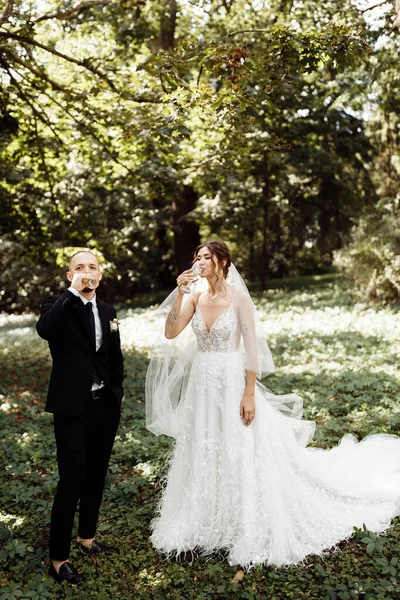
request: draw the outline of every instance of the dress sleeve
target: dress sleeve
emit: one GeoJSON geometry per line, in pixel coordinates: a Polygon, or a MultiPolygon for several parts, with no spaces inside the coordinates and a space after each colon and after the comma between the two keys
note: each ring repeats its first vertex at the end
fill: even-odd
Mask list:
{"type": "Polygon", "coordinates": [[[243,293],[238,296],[238,312],[240,328],[240,331],[243,341],[246,359],[245,364],[245,368],[247,371],[258,372],[258,364],[257,339],[255,325],[255,310],[253,302],[248,294],[243,293]]]}

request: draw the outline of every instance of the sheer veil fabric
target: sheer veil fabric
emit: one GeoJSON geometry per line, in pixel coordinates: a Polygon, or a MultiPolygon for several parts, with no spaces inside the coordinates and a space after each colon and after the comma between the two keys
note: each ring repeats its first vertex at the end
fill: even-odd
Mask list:
{"type": "MultiPolygon", "coordinates": [[[[179,429],[180,411],[180,403],[185,394],[193,359],[197,351],[196,335],[189,325],[176,339],[168,340],[164,335],[165,321],[175,302],[178,291],[177,287],[158,308],[160,336],[152,343],[152,354],[146,377],[145,387],[146,405],[146,427],[157,436],[163,434],[176,438],[179,429]]],[[[305,445],[312,438],[315,428],[314,423],[309,421],[300,422],[303,414],[303,401],[297,394],[275,395],[262,384],[259,380],[274,372],[275,368],[271,352],[264,335],[261,321],[246,285],[232,262],[227,276],[228,293],[222,300],[223,306],[233,305],[239,317],[235,334],[236,344],[235,350],[239,351],[245,359],[244,369],[257,372],[257,388],[267,401],[282,413],[299,421],[296,432],[305,445]]],[[[189,295],[184,296],[183,303],[193,301],[197,304],[198,295],[207,290],[207,280],[199,279],[189,295]]]]}
{"type": "Polygon", "coordinates": [[[206,280],[201,280],[183,302],[194,301],[195,310],[190,324],[175,340],[167,340],[164,335],[165,320],[176,298],[176,289],[159,308],[160,336],[155,343],[146,378],[146,425],[155,435],[165,434],[175,438],[175,445],[156,516],[152,522],[152,541],[155,548],[169,556],[189,551],[208,555],[221,549],[227,553],[228,563],[249,569],[259,564],[288,565],[302,561],[308,554],[319,554],[352,535],[354,526],[361,527],[365,524],[370,531],[381,532],[390,527],[391,519],[400,513],[400,437],[387,435],[372,435],[359,442],[351,435],[344,436],[340,444],[330,450],[306,448],[316,428],[313,422],[302,419],[302,399],[295,394],[275,395],[262,384],[260,378],[274,371],[273,359],[264,337],[262,326],[246,286],[232,264],[228,273],[226,293],[212,306],[205,301],[206,280]],[[248,427],[243,424],[239,411],[246,384],[246,370],[258,373],[255,394],[256,417],[248,427]]]}

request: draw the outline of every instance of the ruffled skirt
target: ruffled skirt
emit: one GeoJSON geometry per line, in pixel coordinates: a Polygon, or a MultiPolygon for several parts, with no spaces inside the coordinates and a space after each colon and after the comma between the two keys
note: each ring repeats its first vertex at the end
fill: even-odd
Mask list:
{"type": "Polygon", "coordinates": [[[300,420],[299,396],[276,396],[258,384],[256,388],[256,418],[247,428],[240,418],[240,405],[245,387],[244,358],[238,353],[199,352],[195,358],[185,396],[178,413],[179,431],[157,516],[152,523],[152,542],[157,549],[169,555],[190,551],[207,554],[220,550],[227,551],[229,563],[247,568],[263,563],[280,566],[300,562],[309,554],[318,554],[352,535],[354,526],[361,527],[364,523],[370,531],[382,532],[388,528],[392,518],[400,513],[400,438],[388,435],[371,435],[358,444],[352,435],[345,436],[336,448],[323,450],[305,447],[314,433],[314,423],[300,420]]]}

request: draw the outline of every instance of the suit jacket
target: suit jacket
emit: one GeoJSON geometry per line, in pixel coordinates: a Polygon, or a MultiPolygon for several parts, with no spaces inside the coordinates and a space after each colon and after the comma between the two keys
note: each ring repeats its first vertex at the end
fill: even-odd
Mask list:
{"type": "Polygon", "coordinates": [[[36,326],[39,336],[48,341],[53,362],[45,411],[73,417],[82,411],[89,399],[95,371],[109,387],[116,402],[121,403],[123,395],[123,357],[121,352],[119,331],[111,332],[110,323],[117,315],[113,307],[96,299],[103,332],[103,342],[97,353],[85,306],[81,299],[68,290],[61,295],[48,297],[41,306],[41,315],[36,326]]]}

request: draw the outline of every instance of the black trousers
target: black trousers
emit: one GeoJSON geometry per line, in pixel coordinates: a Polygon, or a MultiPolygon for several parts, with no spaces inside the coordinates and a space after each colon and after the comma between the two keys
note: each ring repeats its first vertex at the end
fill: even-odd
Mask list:
{"type": "Polygon", "coordinates": [[[112,449],[120,418],[120,407],[110,391],[106,387],[100,390],[100,398],[90,398],[84,410],[77,416],[54,415],[54,425],[59,473],[59,480],[52,510],[50,532],[49,555],[51,560],[66,560],[69,556],[73,524],[78,501],[80,501],[78,534],[81,538],[88,539],[95,537],[98,515],[102,499],[105,478],[112,449]]]}

